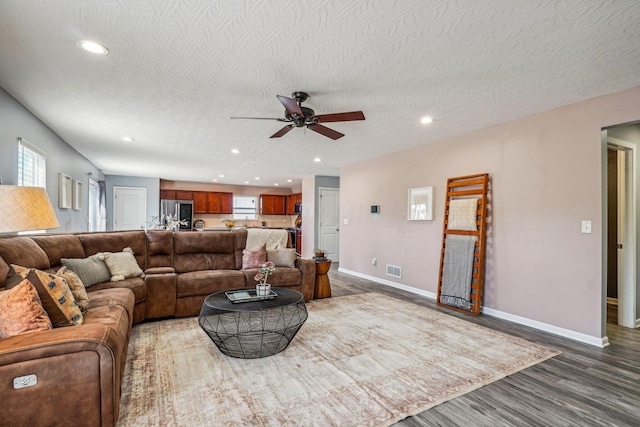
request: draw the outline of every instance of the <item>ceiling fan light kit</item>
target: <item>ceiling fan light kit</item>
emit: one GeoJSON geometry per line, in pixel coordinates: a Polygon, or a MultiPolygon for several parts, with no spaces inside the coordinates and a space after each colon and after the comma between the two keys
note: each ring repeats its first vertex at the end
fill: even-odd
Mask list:
{"type": "Polygon", "coordinates": [[[289,123],[275,133],[269,138],[278,138],[283,136],[295,127],[304,127],[331,139],[336,140],[345,135],[320,124],[322,123],[339,122],[365,120],[365,117],[362,111],[358,111],[317,115],[313,109],[300,105],[310,97],[307,93],[297,91],[292,93],[292,99],[278,94],[277,98],[285,108],[285,118],[279,118],[239,117],[230,117],[233,119],[250,119],[273,120],[289,123]]]}

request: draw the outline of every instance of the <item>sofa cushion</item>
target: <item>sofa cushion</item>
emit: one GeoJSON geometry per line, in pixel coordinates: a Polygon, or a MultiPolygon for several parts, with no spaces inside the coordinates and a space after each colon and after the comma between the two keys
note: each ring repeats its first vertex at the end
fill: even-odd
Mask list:
{"type": "Polygon", "coordinates": [[[141,231],[122,231],[96,232],[77,235],[83,246],[86,256],[92,255],[102,252],[119,252],[125,247],[129,247],[133,250],[135,258],[141,269],[146,269],[146,237],[145,233],[142,229],[141,231]]]}
{"type": "Polygon", "coordinates": [[[143,278],[136,277],[138,278],[129,278],[121,281],[113,282],[106,282],[98,284],[88,289],[88,294],[91,301],[92,291],[99,290],[119,288],[129,289],[133,291],[135,303],[137,303],[145,301],[147,295],[146,293],[147,289],[143,278]]]}
{"type": "Polygon", "coordinates": [[[66,281],[61,277],[32,268],[27,268],[11,264],[9,272],[5,284],[8,289],[18,285],[24,279],[28,279],[33,285],[37,291],[43,306],[49,317],[54,327],[74,325],[80,325],[83,321],[83,316],[66,281]]]}
{"type": "Polygon", "coordinates": [[[179,232],[174,234],[174,267],[177,273],[183,273],[204,270],[236,270],[235,237],[233,232],[179,232]]]}
{"type": "Polygon", "coordinates": [[[9,265],[13,264],[20,265],[31,268],[35,268],[43,270],[50,268],[49,260],[46,253],[31,239],[26,237],[11,237],[7,238],[0,238],[0,258],[2,258],[2,262],[0,262],[0,286],[4,286],[4,280],[8,273],[9,269],[9,265]]]}
{"type": "MultiPolygon", "coordinates": [[[[50,267],[56,267],[61,265],[61,258],[86,258],[81,242],[76,235],[45,235],[43,236],[34,236],[30,238],[41,247],[49,258],[50,267]]],[[[25,265],[18,262],[16,264],[25,265]]]]}
{"type": "Polygon", "coordinates": [[[5,338],[26,333],[47,330],[52,328],[51,321],[41,303],[40,299],[36,290],[29,280],[25,279],[9,290],[0,292],[0,338],[5,338]]]}
{"type": "Polygon", "coordinates": [[[71,291],[78,306],[82,312],[86,311],[89,302],[85,286],[79,277],[76,273],[63,266],[54,274],[65,279],[71,291]]]}
{"type": "Polygon", "coordinates": [[[253,250],[249,250],[247,249],[243,250],[243,260],[242,267],[243,269],[250,268],[254,268],[259,267],[267,261],[267,255],[266,244],[264,244],[257,249],[253,250]]]}
{"type": "Polygon", "coordinates": [[[295,262],[296,256],[295,249],[291,248],[283,248],[281,249],[275,249],[267,250],[267,261],[273,262],[276,267],[295,267],[295,262]]]}
{"type": "Polygon", "coordinates": [[[138,265],[131,249],[128,247],[121,252],[113,253],[108,252],[103,254],[105,263],[111,275],[111,281],[119,281],[128,278],[143,276],[143,272],[138,265]]]}
{"type": "Polygon", "coordinates": [[[107,282],[111,280],[111,276],[105,263],[101,258],[103,254],[95,254],[84,259],[64,258],[61,259],[61,264],[77,274],[80,278],[80,279],[87,288],[99,283],[107,282]]]}
{"type": "MultiPolygon", "coordinates": [[[[274,287],[282,287],[301,286],[302,274],[300,268],[278,267],[269,275],[268,282],[274,287]]],[[[246,286],[252,287],[256,284],[254,277],[260,270],[259,268],[242,270],[242,272],[245,276],[246,280],[246,286]]]]}
{"type": "Polygon", "coordinates": [[[205,271],[195,271],[178,275],[176,289],[176,293],[178,298],[186,296],[201,295],[208,295],[223,290],[235,289],[245,287],[245,278],[242,272],[235,270],[207,270],[205,271]]]}
{"type": "Polygon", "coordinates": [[[88,292],[90,309],[94,309],[98,307],[109,306],[119,306],[125,309],[129,316],[130,324],[133,320],[133,316],[135,301],[135,295],[130,289],[124,288],[109,288],[98,290],[94,287],[88,292]]]}

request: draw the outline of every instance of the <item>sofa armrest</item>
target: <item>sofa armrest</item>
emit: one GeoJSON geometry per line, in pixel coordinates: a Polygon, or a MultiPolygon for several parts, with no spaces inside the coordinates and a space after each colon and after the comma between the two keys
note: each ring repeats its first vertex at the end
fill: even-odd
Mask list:
{"type": "Polygon", "coordinates": [[[92,324],[60,328],[15,336],[0,340],[0,378],[5,378],[0,383],[0,393],[3,409],[0,413],[0,425],[74,425],[81,419],[83,425],[114,426],[119,413],[121,361],[117,360],[113,350],[118,347],[118,337],[113,329],[105,325],[92,324]],[[34,375],[38,383],[24,388],[14,388],[14,379],[34,375]],[[73,398],[60,398],[61,393],[72,393],[73,398]]]}
{"type": "Polygon", "coordinates": [[[148,269],[145,278],[145,283],[147,288],[146,307],[145,319],[152,319],[172,316],[175,314],[177,295],[177,275],[172,268],[170,272],[150,274],[149,270],[160,270],[158,269],[148,269]]]}
{"type": "Polygon", "coordinates": [[[310,259],[297,258],[295,264],[301,271],[301,287],[303,295],[305,300],[308,301],[312,300],[314,296],[315,284],[316,266],[314,261],[310,259]]]}

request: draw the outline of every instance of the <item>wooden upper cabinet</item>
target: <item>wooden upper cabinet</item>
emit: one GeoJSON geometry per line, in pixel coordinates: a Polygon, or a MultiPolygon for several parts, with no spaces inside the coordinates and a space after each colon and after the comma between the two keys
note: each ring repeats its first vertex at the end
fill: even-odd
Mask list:
{"type": "Polygon", "coordinates": [[[221,212],[220,205],[220,193],[214,192],[208,192],[207,195],[207,199],[208,213],[219,213],[221,212]]]}
{"type": "Polygon", "coordinates": [[[286,214],[289,215],[295,215],[295,204],[297,203],[301,203],[302,201],[302,194],[300,193],[296,193],[298,194],[294,194],[286,196],[286,214]]]}
{"type": "Polygon", "coordinates": [[[176,190],[176,199],[179,200],[193,200],[193,191],[181,190],[176,190]]]}
{"type": "Polygon", "coordinates": [[[233,212],[233,193],[220,193],[220,213],[227,214],[232,214],[233,212]]]}
{"type": "Polygon", "coordinates": [[[260,215],[285,215],[286,213],[285,200],[286,196],[282,195],[262,194],[260,197],[260,215]]]}
{"type": "Polygon", "coordinates": [[[160,199],[165,200],[175,200],[176,198],[176,190],[162,189],[160,191],[160,199]]]}
{"type": "Polygon", "coordinates": [[[204,214],[208,213],[207,196],[208,192],[198,191],[193,191],[193,203],[194,201],[193,208],[194,214],[204,214]]]}

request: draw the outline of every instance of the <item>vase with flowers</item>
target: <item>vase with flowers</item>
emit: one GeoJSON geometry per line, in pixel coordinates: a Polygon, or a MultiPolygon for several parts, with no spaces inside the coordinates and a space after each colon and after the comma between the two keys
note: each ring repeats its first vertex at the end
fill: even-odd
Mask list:
{"type": "Polygon", "coordinates": [[[267,283],[269,275],[273,274],[275,267],[274,262],[269,261],[261,265],[260,270],[253,278],[257,281],[256,290],[257,296],[265,297],[270,294],[271,289],[271,285],[267,283]]]}

